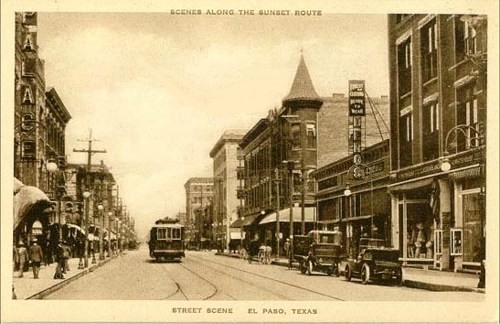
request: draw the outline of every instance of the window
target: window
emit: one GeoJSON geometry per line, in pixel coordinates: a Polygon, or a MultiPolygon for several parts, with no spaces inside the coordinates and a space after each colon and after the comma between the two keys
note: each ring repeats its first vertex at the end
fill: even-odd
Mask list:
{"type": "Polygon", "coordinates": [[[431,104],[423,107],[423,157],[424,161],[428,161],[437,158],[439,155],[438,140],[439,120],[439,104],[435,102],[431,104]]]}
{"type": "Polygon", "coordinates": [[[458,151],[466,150],[475,147],[479,146],[479,134],[478,111],[478,100],[474,93],[476,88],[473,84],[460,89],[457,95],[459,103],[457,107],[457,125],[464,124],[472,127],[466,130],[466,136],[457,133],[457,147],[458,151]]]}
{"type": "Polygon", "coordinates": [[[473,24],[469,21],[465,21],[464,24],[464,37],[465,53],[468,54],[475,54],[477,51],[477,46],[476,29],[471,25],[473,24]]]}
{"type": "Polygon", "coordinates": [[[174,239],[181,239],[181,229],[179,228],[173,228],[171,229],[172,231],[171,238],[174,239]]]}
{"type": "Polygon", "coordinates": [[[293,124],[291,128],[291,132],[292,148],[300,148],[300,124],[293,124]]]}
{"type": "Polygon", "coordinates": [[[481,244],[484,222],[483,222],[485,215],[481,211],[482,209],[481,204],[485,204],[482,198],[480,192],[474,192],[476,193],[464,194],[462,196],[463,231],[463,262],[481,262],[482,258],[481,244]]]}
{"type": "Polygon", "coordinates": [[[308,148],[315,148],[316,146],[316,125],[314,124],[307,124],[306,127],[307,145],[308,148]]]}
{"type": "Polygon", "coordinates": [[[435,230],[434,233],[434,252],[436,256],[442,255],[442,230],[435,230]]]}
{"type": "Polygon", "coordinates": [[[437,28],[436,21],[435,19],[422,28],[421,34],[422,40],[422,46],[421,50],[422,60],[422,73],[423,81],[425,82],[437,76],[437,28]]]}
{"type": "Polygon", "coordinates": [[[412,90],[411,89],[411,70],[413,55],[412,56],[411,38],[409,38],[398,45],[398,81],[399,95],[401,96],[412,90]]]}
{"type": "Polygon", "coordinates": [[[157,239],[166,239],[167,237],[167,229],[165,228],[158,228],[157,233],[157,239]]]}
{"type": "Polygon", "coordinates": [[[451,250],[450,255],[462,255],[462,229],[458,229],[454,228],[456,229],[451,229],[451,250]]]}

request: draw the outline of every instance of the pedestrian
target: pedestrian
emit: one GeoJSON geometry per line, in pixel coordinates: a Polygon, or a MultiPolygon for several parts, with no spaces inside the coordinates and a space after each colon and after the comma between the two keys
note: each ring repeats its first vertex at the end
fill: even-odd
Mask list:
{"type": "Polygon", "coordinates": [[[17,250],[19,269],[19,277],[23,277],[24,269],[26,262],[28,262],[28,252],[25,246],[23,240],[19,241],[17,250]]]}
{"type": "Polygon", "coordinates": [[[68,245],[66,241],[64,241],[62,247],[63,245],[63,259],[64,257],[63,271],[62,271],[64,274],[68,272],[66,271],[70,271],[69,264],[69,262],[68,261],[71,255],[71,249],[69,245],[68,245]]]}
{"type": "Polygon", "coordinates": [[[39,273],[41,261],[43,260],[43,252],[41,246],[37,244],[37,240],[35,237],[32,241],[33,243],[29,250],[30,252],[30,258],[34,279],[38,279],[39,277],[39,273]]]}
{"type": "Polygon", "coordinates": [[[284,247],[285,255],[288,260],[288,269],[291,269],[292,267],[290,252],[290,240],[291,239],[287,238],[284,244],[284,247]]]}
{"type": "Polygon", "coordinates": [[[64,279],[62,271],[62,269],[64,265],[64,253],[63,242],[59,241],[57,246],[56,247],[56,254],[57,264],[56,271],[54,275],[54,279],[64,279]]]}
{"type": "Polygon", "coordinates": [[[14,242],[13,244],[13,272],[18,271],[18,250],[14,242]]]}

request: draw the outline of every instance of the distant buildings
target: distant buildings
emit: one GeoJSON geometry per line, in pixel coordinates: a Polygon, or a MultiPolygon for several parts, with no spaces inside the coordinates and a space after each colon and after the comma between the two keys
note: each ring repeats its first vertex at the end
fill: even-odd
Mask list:
{"type": "MultiPolygon", "coordinates": [[[[240,148],[239,143],[247,130],[227,130],[221,136],[210,152],[210,156],[213,160],[214,190],[213,208],[214,216],[215,232],[218,237],[222,239],[222,244],[227,247],[231,239],[231,234],[230,225],[239,218],[239,212],[240,202],[237,196],[237,191],[239,184],[237,174],[239,163],[238,156],[240,148]]],[[[239,234],[239,229],[232,232],[239,234]]]]}
{"type": "Polygon", "coordinates": [[[208,218],[212,216],[207,210],[207,206],[211,205],[213,201],[214,191],[213,193],[214,183],[213,178],[209,177],[195,177],[188,179],[184,186],[186,195],[186,224],[185,222],[187,240],[194,244],[199,248],[201,248],[201,242],[205,242],[211,239],[211,225],[213,220],[208,218]]]}

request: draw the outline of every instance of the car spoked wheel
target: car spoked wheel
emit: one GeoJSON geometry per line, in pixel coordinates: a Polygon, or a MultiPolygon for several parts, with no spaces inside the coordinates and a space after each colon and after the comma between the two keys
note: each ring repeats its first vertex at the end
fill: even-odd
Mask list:
{"type": "Polygon", "coordinates": [[[350,268],[349,265],[346,265],[344,273],[344,275],[347,281],[351,281],[352,277],[352,273],[350,268]]]}
{"type": "Polygon", "coordinates": [[[312,274],[313,268],[313,263],[310,259],[310,261],[308,261],[307,266],[307,274],[310,276],[312,274]]]}
{"type": "Polygon", "coordinates": [[[403,285],[403,273],[401,269],[396,275],[395,281],[396,285],[401,286],[403,285]]]}
{"type": "Polygon", "coordinates": [[[361,270],[361,276],[362,284],[366,285],[370,279],[370,266],[366,263],[364,263],[361,270]]]}

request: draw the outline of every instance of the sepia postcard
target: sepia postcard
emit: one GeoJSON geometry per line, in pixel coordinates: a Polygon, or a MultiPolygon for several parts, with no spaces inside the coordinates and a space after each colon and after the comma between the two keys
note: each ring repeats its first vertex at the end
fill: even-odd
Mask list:
{"type": "Polygon", "coordinates": [[[424,1],[224,1],[8,0],[1,3],[2,243],[2,322],[154,322],[158,323],[181,322],[498,322],[498,103],[498,66],[499,2],[492,0],[424,1]]]}

